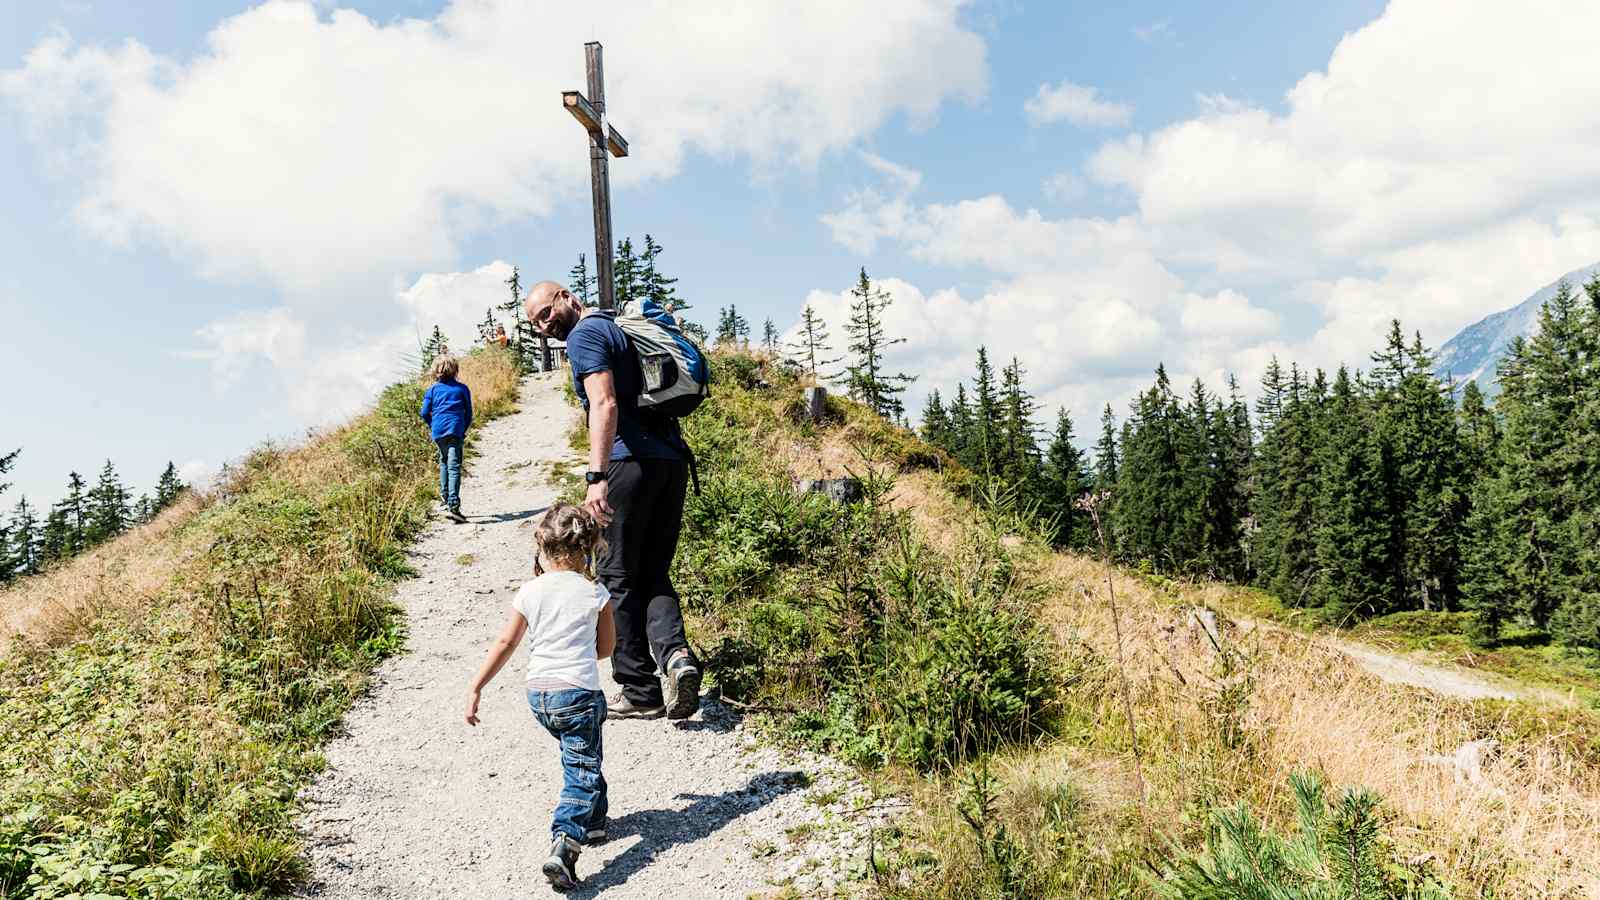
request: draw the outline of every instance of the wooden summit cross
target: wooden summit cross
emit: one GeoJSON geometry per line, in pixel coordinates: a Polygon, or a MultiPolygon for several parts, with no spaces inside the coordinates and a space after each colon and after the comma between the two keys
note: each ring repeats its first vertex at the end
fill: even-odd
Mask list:
{"type": "Polygon", "coordinates": [[[602,46],[599,42],[587,42],[585,46],[588,98],[578,91],[563,91],[563,106],[583,125],[589,136],[596,258],[596,277],[599,290],[599,304],[602,309],[614,309],[613,252],[609,195],[609,163],[607,151],[619,158],[628,156],[628,145],[618,132],[607,124],[603,81],[602,46]]]}

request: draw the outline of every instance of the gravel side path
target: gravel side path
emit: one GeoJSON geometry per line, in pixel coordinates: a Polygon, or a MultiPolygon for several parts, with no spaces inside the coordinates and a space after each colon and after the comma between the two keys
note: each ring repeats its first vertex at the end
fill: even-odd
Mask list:
{"type": "MultiPolygon", "coordinates": [[[[466,686],[503,621],[514,590],[531,575],[531,522],[556,496],[548,473],[580,464],[566,445],[572,413],[563,401],[557,376],[532,376],[523,383],[521,410],[485,426],[463,482],[462,503],[471,523],[432,522],[410,555],[419,575],[397,591],[409,621],[408,651],[379,668],[370,691],[346,717],[346,733],[326,748],[330,768],[304,795],[303,825],[313,869],[301,896],[332,898],[441,898],[468,900],[551,895],[539,869],[549,842],[549,818],[562,783],[555,744],[531,718],[522,688],[523,650],[485,692],[477,730],[461,722],[466,686]]],[[[897,808],[894,800],[876,800],[844,770],[826,758],[759,747],[730,709],[709,700],[688,722],[613,720],[604,726],[605,771],[610,787],[612,841],[582,854],[575,898],[756,897],[788,887],[807,897],[860,886],[871,828],[880,827],[897,808]]]]}

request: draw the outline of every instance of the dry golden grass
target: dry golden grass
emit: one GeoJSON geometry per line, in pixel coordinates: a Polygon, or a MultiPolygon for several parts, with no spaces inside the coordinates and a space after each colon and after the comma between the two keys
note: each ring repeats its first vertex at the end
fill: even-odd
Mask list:
{"type": "Polygon", "coordinates": [[[188,562],[196,550],[176,538],[176,532],[207,504],[210,500],[188,493],[152,521],[43,574],[20,580],[0,592],[0,654],[20,636],[49,647],[77,638],[94,618],[112,610],[123,611],[148,607],[162,594],[174,571],[188,562]]]}
{"type": "MultiPolygon", "coordinates": [[[[1209,795],[1228,803],[1243,800],[1281,822],[1289,821],[1286,780],[1292,770],[1318,769],[1334,783],[1376,789],[1400,820],[1392,832],[1409,857],[1430,854],[1437,869],[1458,886],[1477,894],[1522,897],[1600,897],[1600,750],[1596,749],[1593,715],[1547,717],[1521,704],[1486,705],[1384,683],[1335,650],[1288,632],[1223,626],[1224,664],[1201,627],[1190,623],[1190,609],[1218,604],[1226,586],[1211,584],[1165,588],[1119,571],[1113,575],[1150,799],[1143,815],[1153,826],[1176,821],[1186,801],[1209,795]],[[1463,742],[1496,737],[1502,745],[1483,765],[1484,784],[1472,784],[1427,757],[1451,755],[1463,742]]],[[[1064,647],[1081,640],[1107,661],[1116,657],[1102,565],[1090,559],[1061,555],[1052,564],[1058,590],[1043,604],[1046,621],[1064,647]]],[[[1108,744],[1126,731],[1125,718],[1115,690],[1105,692],[1098,713],[1108,744]]],[[[1034,764],[1050,765],[1049,753],[1034,764]]]]}
{"type": "MultiPolygon", "coordinates": [[[[242,463],[225,471],[215,491],[188,492],[151,522],[34,577],[22,579],[0,591],[0,655],[20,637],[43,647],[59,646],[83,636],[95,620],[104,615],[139,615],[170,600],[165,595],[174,573],[187,568],[205,548],[183,537],[184,526],[203,510],[219,500],[243,493],[254,479],[262,474],[304,485],[341,484],[358,477],[355,464],[345,453],[329,452],[360,423],[356,421],[315,434],[302,445],[287,450],[269,446],[257,450],[242,463]]],[[[514,400],[518,377],[515,368],[486,351],[462,358],[459,379],[473,390],[476,417],[483,420],[503,412],[514,400]]],[[[396,497],[370,499],[398,507],[406,498],[396,497]]]]}

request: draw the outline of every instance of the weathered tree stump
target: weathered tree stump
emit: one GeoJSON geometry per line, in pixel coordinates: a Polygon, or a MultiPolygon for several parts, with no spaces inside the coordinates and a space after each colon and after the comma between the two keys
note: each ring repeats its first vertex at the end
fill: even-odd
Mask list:
{"type": "Polygon", "coordinates": [[[854,478],[829,478],[827,479],[796,479],[793,484],[797,493],[820,493],[835,503],[848,503],[860,501],[864,495],[861,480],[854,478]]]}
{"type": "Polygon", "coordinates": [[[813,423],[821,422],[826,414],[826,401],[827,393],[826,388],[819,386],[805,388],[806,418],[813,423]]]}

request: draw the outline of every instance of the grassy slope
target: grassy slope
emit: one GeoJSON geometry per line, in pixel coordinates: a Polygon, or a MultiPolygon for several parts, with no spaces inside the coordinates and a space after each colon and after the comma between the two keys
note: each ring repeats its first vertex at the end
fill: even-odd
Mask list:
{"type": "MultiPolygon", "coordinates": [[[[403,644],[403,622],[388,599],[394,580],[405,576],[404,546],[422,525],[437,482],[433,448],[416,416],[422,386],[402,383],[384,391],[374,410],[297,448],[262,448],[229,472],[216,492],[186,499],[156,521],[54,571],[0,593],[0,695],[0,897],[237,897],[272,893],[288,887],[304,868],[292,822],[296,791],[322,764],[316,749],[356,695],[373,663],[403,644]]],[[[518,379],[505,354],[463,359],[462,379],[472,387],[480,423],[511,409],[518,379]]]]}
{"type": "MultiPolygon", "coordinates": [[[[1585,710],[1455,701],[1376,681],[1340,655],[1286,632],[1224,630],[1220,653],[1188,619],[1192,608],[1237,609],[1250,592],[1212,583],[1183,584],[1121,571],[1114,573],[1139,752],[1129,739],[1103,567],[1089,559],[1049,553],[1014,522],[1018,536],[991,547],[994,522],[957,496],[971,480],[913,438],[848,403],[833,403],[837,421],[819,428],[797,421],[798,385],[774,366],[723,357],[718,399],[689,423],[709,481],[746,486],[693,502],[678,573],[699,641],[707,644],[731,694],[772,709],[779,729],[879,771],[919,799],[923,814],[907,819],[903,834],[885,836],[875,890],[902,896],[1150,896],[1149,878],[1179,847],[1199,847],[1213,807],[1243,802],[1272,825],[1294,820],[1288,773],[1315,769],[1335,785],[1367,784],[1385,796],[1397,883],[1433,874],[1453,883],[1458,896],[1600,896],[1600,719],[1585,710]],[[839,475],[848,469],[894,478],[887,505],[912,536],[925,569],[960,572],[974,564],[1003,568],[1008,582],[998,600],[1047,629],[1056,681],[1044,715],[989,754],[953,753],[929,761],[897,754],[897,722],[883,711],[907,700],[881,679],[841,683],[818,669],[880,666],[894,678],[915,677],[891,659],[829,656],[828,629],[857,627],[837,610],[851,571],[858,591],[892,593],[892,555],[881,538],[865,550],[841,548],[825,533],[807,533],[778,552],[748,535],[797,531],[781,500],[789,476],[839,475]],[[1461,784],[1427,757],[1488,736],[1501,742],[1482,787],[1461,784]],[[795,548],[822,547],[822,559],[795,548]]],[[[947,693],[923,691],[916,716],[938,720],[965,690],[951,684],[947,693]]]]}
{"type": "Polygon", "coordinates": [[[1224,594],[1220,607],[1238,615],[1271,621],[1313,633],[1334,633],[1436,665],[1454,666],[1501,676],[1551,693],[1566,695],[1572,705],[1600,710],[1600,652],[1558,645],[1544,632],[1508,629],[1495,646],[1486,648],[1475,645],[1469,638],[1472,614],[1463,612],[1401,612],[1365,621],[1345,630],[1285,604],[1267,593],[1249,588],[1237,588],[1224,594]]]}

